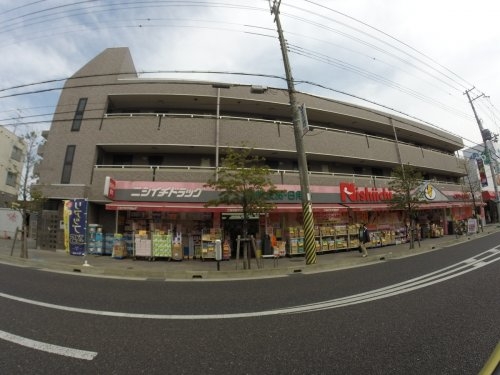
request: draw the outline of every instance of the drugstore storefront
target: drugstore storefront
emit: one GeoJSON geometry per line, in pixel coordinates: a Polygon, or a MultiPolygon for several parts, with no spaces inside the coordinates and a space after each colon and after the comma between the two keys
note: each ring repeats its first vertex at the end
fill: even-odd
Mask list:
{"type": "MultiPolygon", "coordinates": [[[[185,258],[203,258],[204,244],[219,239],[229,248],[226,257],[234,255],[234,246],[241,219],[241,208],[233,206],[206,207],[206,202],[217,197],[217,192],[206,188],[203,183],[181,182],[119,181],[109,178],[106,183],[105,194],[112,202],[106,204],[106,210],[115,211],[116,221],[114,231],[151,241],[154,235],[170,235],[178,240],[185,258]]],[[[363,223],[367,224],[373,239],[373,245],[386,245],[407,241],[409,221],[404,211],[395,209],[391,205],[392,192],[385,188],[365,188],[346,182],[336,186],[310,186],[315,224],[316,248],[320,252],[357,248],[359,243],[359,226],[363,223]]],[[[277,185],[282,192],[275,201],[276,208],[271,212],[251,218],[249,234],[253,235],[264,254],[277,250],[281,255],[302,254],[303,231],[300,187],[295,185],[277,185]]],[[[449,233],[449,221],[469,218],[472,214],[471,202],[453,198],[453,192],[440,192],[426,184],[423,188],[432,193],[426,195],[426,201],[419,209],[417,220],[422,229],[421,236],[440,236],[449,233]]]]}

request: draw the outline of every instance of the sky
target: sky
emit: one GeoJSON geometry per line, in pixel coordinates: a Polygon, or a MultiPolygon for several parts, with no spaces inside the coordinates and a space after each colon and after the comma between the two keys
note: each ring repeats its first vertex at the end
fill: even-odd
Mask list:
{"type": "MultiPolygon", "coordinates": [[[[481,143],[480,130],[465,92],[469,92],[483,127],[500,134],[500,29],[497,24],[500,7],[499,0],[480,0],[473,2],[461,0],[418,1],[384,0],[281,0],[280,17],[288,47],[291,69],[297,90],[368,107],[420,121],[463,138],[466,148],[481,143]]],[[[132,1],[112,0],[71,1],[67,0],[0,0],[0,125],[17,132],[48,129],[64,80],[105,49],[113,47],[129,47],[140,76],[266,85],[270,87],[286,87],[283,61],[269,0],[132,1]]]]}

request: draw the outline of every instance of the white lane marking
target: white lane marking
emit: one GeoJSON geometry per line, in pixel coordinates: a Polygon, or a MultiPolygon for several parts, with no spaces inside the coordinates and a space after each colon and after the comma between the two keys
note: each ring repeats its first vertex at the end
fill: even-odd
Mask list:
{"type": "Polygon", "coordinates": [[[382,299],[416,290],[448,280],[478,269],[496,261],[500,260],[500,252],[490,249],[476,256],[428,274],[396,284],[367,292],[341,298],[309,304],[271,310],[241,313],[190,315],[168,314],[145,314],[105,311],[71,307],[37,301],[2,293],[0,293],[1,297],[28,304],[65,311],[102,316],[142,319],[169,320],[200,320],[223,319],[245,318],[278,315],[310,312],[320,310],[337,308],[382,299]]]}
{"type": "Polygon", "coordinates": [[[0,339],[4,340],[34,349],[46,352],[79,359],[88,360],[93,360],[97,356],[98,352],[87,351],[75,349],[46,343],[30,339],[20,336],[14,335],[10,333],[4,331],[0,331],[0,339]]]}
{"type": "Polygon", "coordinates": [[[343,302],[356,301],[360,299],[391,293],[390,295],[396,295],[402,293],[394,293],[394,291],[402,290],[403,291],[410,291],[414,290],[459,276],[476,269],[474,267],[479,268],[500,259],[495,256],[500,253],[491,249],[476,256],[427,274],[395,284],[389,286],[350,296],[343,297],[329,301],[324,301],[305,305],[297,306],[300,307],[304,306],[311,307],[320,305],[324,306],[327,303],[336,302],[334,303],[343,302]],[[486,259],[491,259],[487,262],[483,261],[486,259]],[[437,280],[437,282],[429,282],[432,280],[437,280]],[[465,269],[466,271],[458,273],[460,271],[465,269]],[[484,256],[484,257],[480,259],[475,258],[484,256]],[[448,275],[452,275],[449,277],[443,277],[448,275]]]}

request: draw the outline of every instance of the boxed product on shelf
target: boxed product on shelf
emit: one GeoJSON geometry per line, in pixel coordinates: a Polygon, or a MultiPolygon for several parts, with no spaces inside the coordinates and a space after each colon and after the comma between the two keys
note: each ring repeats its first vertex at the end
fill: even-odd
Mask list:
{"type": "Polygon", "coordinates": [[[324,239],[322,241],[322,251],[328,251],[329,249],[328,241],[324,239]]]}
{"type": "Polygon", "coordinates": [[[114,238],[114,234],[112,233],[105,233],[103,237],[103,241],[104,245],[103,252],[104,255],[111,255],[113,250],[114,238]]]}
{"type": "Polygon", "coordinates": [[[114,236],[112,251],[112,257],[114,258],[121,259],[125,258],[128,254],[127,253],[126,243],[121,234],[116,233],[114,236]]]}
{"type": "Polygon", "coordinates": [[[346,239],[342,238],[337,238],[335,241],[335,248],[338,249],[345,248],[347,247],[347,243],[346,239]]]}
{"type": "Polygon", "coordinates": [[[358,235],[359,233],[359,229],[358,225],[352,224],[348,226],[348,233],[351,235],[358,235]]]}
{"type": "Polygon", "coordinates": [[[304,251],[304,238],[302,237],[300,238],[298,238],[297,244],[298,248],[298,252],[301,253],[305,252],[304,251]]]}
{"type": "Polygon", "coordinates": [[[154,257],[171,257],[172,253],[172,235],[168,234],[167,235],[163,234],[152,234],[152,249],[154,257]]]}
{"type": "Polygon", "coordinates": [[[347,235],[347,228],[344,226],[336,226],[335,229],[335,233],[337,236],[340,235],[347,235]]]}
{"type": "Polygon", "coordinates": [[[334,239],[332,238],[327,241],[328,243],[328,250],[335,250],[336,248],[336,244],[334,239]]]}

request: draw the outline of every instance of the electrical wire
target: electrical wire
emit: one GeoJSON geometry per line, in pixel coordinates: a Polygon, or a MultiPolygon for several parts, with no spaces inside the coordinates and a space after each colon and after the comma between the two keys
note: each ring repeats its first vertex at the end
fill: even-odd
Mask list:
{"type": "MultiPolygon", "coordinates": [[[[22,16],[14,17],[9,21],[25,18],[24,21],[28,18],[35,20],[49,22],[54,21],[54,18],[44,17],[49,14],[59,16],[63,15],[70,16],[82,15],[74,12],[91,11],[96,11],[92,14],[101,14],[108,13],[112,11],[137,9],[139,7],[146,8],[150,7],[171,6],[192,6],[215,7],[226,8],[230,7],[242,9],[249,9],[262,11],[265,9],[258,7],[252,7],[245,5],[238,5],[219,2],[203,1],[204,2],[194,1],[131,1],[122,1],[105,4],[109,7],[105,8],[102,4],[94,4],[100,2],[92,1],[79,1],[60,6],[52,7],[42,10],[38,10],[23,14],[22,16]],[[70,8],[71,12],[62,11],[70,8]]],[[[436,81],[455,89],[459,89],[454,84],[450,84],[447,80],[463,86],[463,83],[457,81],[455,78],[446,76],[442,78],[431,76],[436,81]]],[[[311,58],[315,57],[316,61],[320,61],[320,55],[311,50],[306,54],[305,49],[296,49],[297,54],[301,53],[305,57],[311,58]]],[[[401,62],[406,63],[411,60],[398,56],[384,49],[379,48],[379,52],[394,58],[399,58],[401,62]]],[[[294,9],[299,10],[302,14],[306,14],[318,16],[324,16],[320,13],[311,11],[291,5],[289,9],[294,9]]],[[[348,16],[353,20],[384,34],[399,43],[404,43],[377,29],[352,17],[348,16]]],[[[293,15],[287,15],[290,17],[294,17],[302,22],[310,22],[310,24],[316,24],[311,20],[293,15]]],[[[374,40],[376,40],[393,49],[393,44],[379,38],[374,40]]],[[[396,51],[412,58],[414,56],[406,52],[401,49],[395,48],[396,51]]],[[[346,37],[350,36],[358,39],[361,43],[364,41],[351,34],[344,33],[346,37]]],[[[340,23],[332,18],[329,17],[325,18],[333,23],[340,23]]],[[[325,7],[316,3],[311,1],[306,1],[324,9],[325,7]]],[[[354,70],[355,72],[356,68],[347,64],[345,68],[354,70]]],[[[149,25],[144,25],[144,27],[164,27],[160,24],[155,26],[149,25]]],[[[368,38],[369,34],[361,31],[362,35],[368,38]]],[[[327,7],[327,9],[340,14],[341,13],[327,7]]],[[[384,82],[385,78],[381,77],[380,83],[384,82]]],[[[30,4],[36,4],[42,2],[33,2],[30,4]]],[[[350,27],[358,33],[357,29],[350,27]]],[[[343,22],[342,25],[350,26],[343,22]]],[[[268,3],[265,0],[260,3],[268,3]]],[[[2,25],[8,25],[8,23],[2,23],[2,25]]],[[[371,79],[377,79],[376,75],[371,79]]],[[[129,25],[128,27],[138,27],[129,25]]],[[[301,48],[298,44],[296,48],[301,48]]],[[[125,27],[117,25],[116,27],[125,27]]],[[[253,25],[245,25],[250,27],[253,25]]],[[[392,88],[398,89],[396,86],[392,88]]],[[[425,70],[418,70],[422,72],[425,70]]],[[[366,45],[367,41],[363,44],[366,45]]],[[[406,47],[412,47],[408,45],[406,47]]]]}

